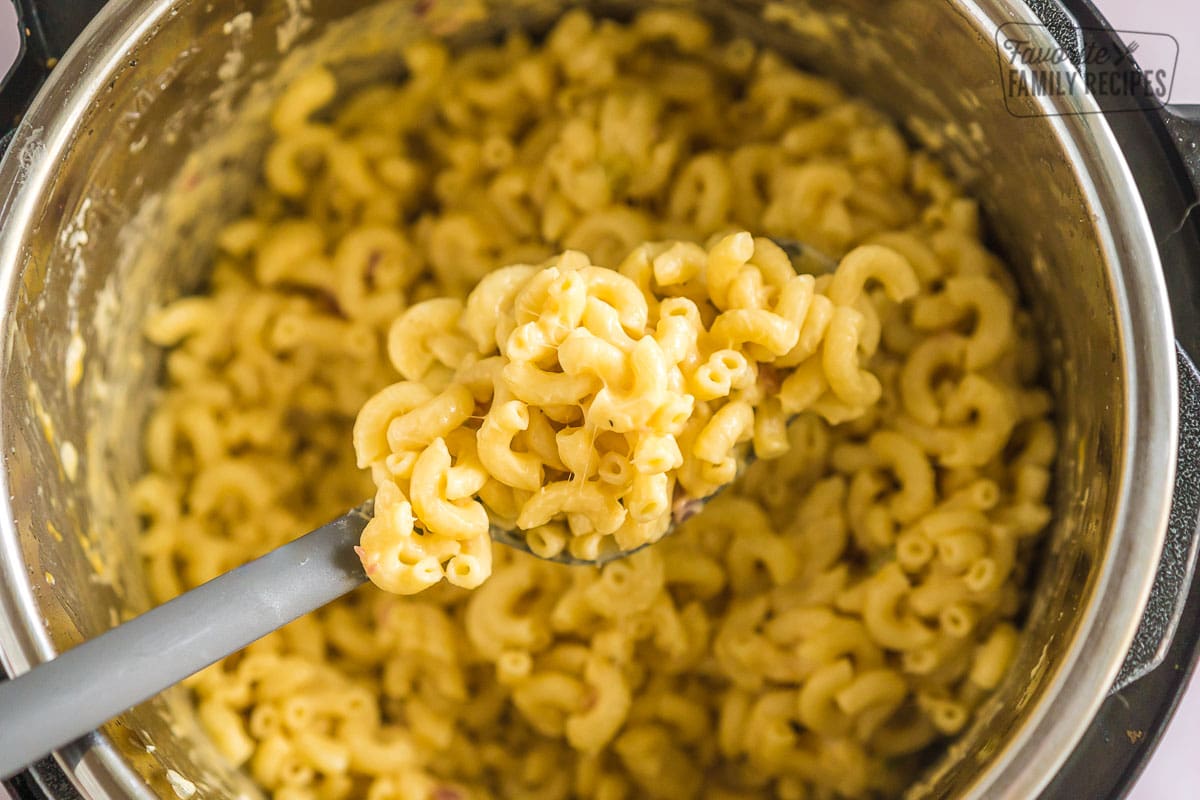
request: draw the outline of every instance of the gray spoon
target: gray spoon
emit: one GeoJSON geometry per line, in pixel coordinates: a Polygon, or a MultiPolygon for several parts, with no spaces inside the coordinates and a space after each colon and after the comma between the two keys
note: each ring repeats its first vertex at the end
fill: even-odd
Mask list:
{"type": "MultiPolygon", "coordinates": [[[[328,524],[71,649],[0,686],[0,780],[6,779],[54,750],[83,737],[117,715],[290,622],[337,599],[366,582],[367,577],[353,549],[374,510],[370,500],[328,524]]],[[[813,248],[777,239],[801,272],[830,272],[833,261],[813,248]]],[[[564,552],[550,560],[568,564],[596,566],[635,551],[612,551],[593,561],[581,561],[564,552]]],[[[494,525],[490,531],[495,540],[529,553],[525,538],[494,525]]],[[[677,524],[701,507],[708,498],[677,503],[675,518],[677,524]]]]}

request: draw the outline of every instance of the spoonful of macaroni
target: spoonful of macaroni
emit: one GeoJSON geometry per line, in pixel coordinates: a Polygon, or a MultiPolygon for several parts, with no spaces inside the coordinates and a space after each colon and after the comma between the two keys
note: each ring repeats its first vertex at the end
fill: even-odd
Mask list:
{"type": "Polygon", "coordinates": [[[489,273],[464,301],[442,297],[413,305],[392,324],[388,356],[403,378],[365,402],[352,434],[358,463],[371,471],[377,490],[374,499],[281,548],[210,581],[0,686],[0,716],[10,734],[0,733],[0,779],[271,631],[370,581],[387,591],[412,594],[442,581],[472,589],[490,576],[493,540],[563,563],[596,565],[658,541],[736,478],[747,460],[778,458],[788,450],[787,422],[801,412],[817,413],[832,423],[854,419],[877,403],[881,383],[864,365],[878,344],[880,322],[863,289],[873,281],[896,303],[917,293],[918,281],[906,258],[881,245],[863,245],[849,252],[832,271],[817,251],[740,232],[720,237],[707,248],[686,241],[643,244],[614,269],[595,266],[581,253],[567,252],[540,266],[513,265],[489,273]]]}
{"type": "Polygon", "coordinates": [[[410,594],[442,581],[473,589],[491,574],[492,539],[565,563],[600,564],[657,541],[736,478],[750,451],[759,459],[776,458],[788,450],[787,421],[805,410],[839,422],[860,416],[880,398],[880,383],[862,364],[878,340],[878,322],[863,295],[865,283],[876,280],[894,302],[917,293],[917,278],[903,256],[880,246],[866,245],[850,252],[830,275],[799,274],[788,253],[772,240],[738,232],[716,239],[708,249],[686,241],[638,246],[615,270],[592,265],[583,253],[567,252],[540,266],[512,265],[486,275],[464,301],[446,298],[416,303],[391,326],[387,353],[404,380],[383,389],[363,405],[353,432],[359,467],[370,468],[376,485],[373,514],[357,550],[369,579],[387,591],[410,594]]]}

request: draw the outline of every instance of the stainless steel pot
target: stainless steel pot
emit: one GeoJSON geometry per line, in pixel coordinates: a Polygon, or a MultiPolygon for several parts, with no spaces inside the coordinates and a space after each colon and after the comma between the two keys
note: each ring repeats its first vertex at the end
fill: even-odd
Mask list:
{"type": "MultiPolygon", "coordinates": [[[[313,3],[308,0],[112,0],[55,69],[19,128],[0,167],[0,284],[4,309],[0,481],[0,656],[9,672],[19,672],[147,607],[147,599],[133,546],[135,523],[122,498],[138,468],[140,423],[153,394],[159,360],[137,333],[145,309],[200,282],[214,232],[246,195],[264,140],[269,100],[288,79],[317,59],[333,63],[347,84],[397,73],[396,44],[428,30],[469,39],[500,23],[543,27],[566,2],[313,3]]],[[[1178,381],[1170,310],[1153,233],[1127,165],[1104,118],[1088,98],[1009,98],[1031,117],[1011,114],[999,88],[995,34],[1001,23],[1040,21],[1018,0],[782,2],[697,2],[706,13],[835,78],[898,118],[982,198],[995,242],[1008,256],[1045,332],[1064,443],[1055,487],[1056,519],[1029,612],[1029,638],[1005,683],[967,732],[911,791],[915,797],[1033,797],[1049,783],[1084,733],[1121,672],[1126,682],[1158,661],[1176,615],[1176,597],[1140,637],[1145,651],[1127,663],[1168,534],[1177,445],[1178,381]]],[[[222,762],[199,730],[183,691],[176,688],[57,755],[73,786],[87,798],[200,797],[257,796],[253,785],[222,762]]],[[[1181,534],[1187,553],[1171,565],[1190,570],[1193,516],[1181,534]]],[[[630,1],[600,4],[615,14],[643,4],[630,1]]],[[[1031,29],[1036,45],[1053,46],[1047,31],[1031,29]]]]}

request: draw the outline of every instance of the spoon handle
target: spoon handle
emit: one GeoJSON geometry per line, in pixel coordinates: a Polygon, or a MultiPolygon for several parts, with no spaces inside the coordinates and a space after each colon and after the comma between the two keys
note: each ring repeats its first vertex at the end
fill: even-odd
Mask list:
{"type": "Polygon", "coordinates": [[[367,579],[353,549],[372,512],[367,503],[300,538],[79,645],[0,686],[0,779],[5,779],[46,754],[85,735],[117,715],[291,621],[357,588],[367,579]]]}

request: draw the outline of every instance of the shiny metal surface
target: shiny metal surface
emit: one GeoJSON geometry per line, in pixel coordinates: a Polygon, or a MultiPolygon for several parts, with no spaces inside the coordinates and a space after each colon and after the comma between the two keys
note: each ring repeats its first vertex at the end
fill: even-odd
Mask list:
{"type": "MultiPolygon", "coordinates": [[[[137,324],[148,307],[198,283],[214,231],[246,195],[263,141],[268,100],[289,77],[317,58],[331,62],[347,84],[397,72],[396,43],[429,28],[448,34],[466,22],[454,12],[465,4],[436,2],[419,18],[404,4],[328,3],[304,15],[282,0],[245,3],[246,17],[220,3],[113,0],[53,74],[0,166],[0,280],[5,318],[0,419],[5,508],[0,511],[0,652],[6,667],[19,672],[145,608],[148,601],[131,544],[136,522],[121,498],[138,466],[138,426],[152,395],[160,360],[138,337],[137,324]]],[[[1050,343],[1049,368],[1063,428],[1063,456],[1056,479],[1057,518],[1029,612],[1029,639],[1005,684],[968,731],[911,791],[917,797],[1031,797],[1049,780],[1091,719],[1116,675],[1140,618],[1163,540],[1174,467],[1177,397],[1169,313],[1153,241],[1128,171],[1103,119],[1063,98],[1028,100],[1060,116],[1010,117],[1000,94],[994,34],[1002,21],[1037,22],[1018,0],[942,3],[921,0],[761,3],[699,2],[706,11],[845,84],[900,120],[912,136],[933,148],[983,203],[995,242],[1013,265],[1050,343]]],[[[200,733],[184,693],[175,689],[136,709],[92,739],[61,752],[59,762],[87,798],[175,797],[170,775],[187,777],[205,797],[255,797],[258,791],[222,761],[200,733]]],[[[537,28],[560,4],[533,0],[507,15],[537,28]]]]}

